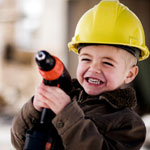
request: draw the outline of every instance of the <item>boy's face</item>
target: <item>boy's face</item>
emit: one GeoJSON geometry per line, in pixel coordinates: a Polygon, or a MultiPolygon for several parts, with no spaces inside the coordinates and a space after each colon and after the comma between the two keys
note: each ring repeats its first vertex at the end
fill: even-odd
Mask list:
{"type": "Polygon", "coordinates": [[[138,73],[138,69],[136,65],[128,65],[128,63],[126,57],[132,54],[130,54],[124,50],[112,46],[100,45],[98,46],[87,46],[82,48],[79,55],[79,61],[77,69],[77,78],[79,82],[86,92],[87,94],[92,95],[97,95],[104,92],[109,91],[115,90],[123,85],[128,83],[132,81],[138,73]]]}

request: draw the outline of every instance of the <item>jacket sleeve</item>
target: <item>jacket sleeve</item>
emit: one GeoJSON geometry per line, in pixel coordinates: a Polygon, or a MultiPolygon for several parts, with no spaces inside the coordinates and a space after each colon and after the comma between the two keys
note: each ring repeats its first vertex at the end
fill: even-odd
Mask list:
{"type": "Polygon", "coordinates": [[[14,147],[18,150],[22,150],[24,146],[25,136],[27,130],[32,128],[37,121],[39,120],[40,114],[39,112],[35,110],[32,103],[32,99],[24,105],[20,111],[16,116],[13,121],[11,131],[11,141],[14,147]]]}
{"type": "MultiPolygon", "coordinates": [[[[90,118],[86,117],[84,113],[77,103],[78,102],[74,101],[68,105],[63,111],[54,118],[53,123],[62,139],[65,149],[70,150],[103,150],[139,150],[144,141],[145,137],[145,128],[144,124],[140,118],[138,117],[133,118],[128,116],[129,114],[124,117],[120,117],[124,119],[122,120],[114,120],[114,126],[112,122],[110,125],[110,121],[112,121],[107,115],[103,117],[99,116],[99,120],[100,120],[99,124],[97,124],[92,120],[90,118]],[[122,122],[121,124],[119,123],[122,122]]],[[[113,118],[113,116],[110,117],[113,118]]]]}

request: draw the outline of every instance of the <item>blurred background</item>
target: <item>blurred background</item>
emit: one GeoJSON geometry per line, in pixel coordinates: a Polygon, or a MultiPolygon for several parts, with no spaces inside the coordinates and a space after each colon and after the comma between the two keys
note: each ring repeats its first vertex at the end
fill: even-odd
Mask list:
{"type": "MultiPolygon", "coordinates": [[[[75,27],[79,19],[85,11],[97,4],[100,0],[36,0],[0,0],[0,144],[1,150],[13,150],[10,140],[10,130],[12,122],[12,119],[22,106],[26,102],[31,98],[37,85],[42,81],[41,77],[38,72],[34,59],[35,53],[39,50],[46,50],[60,58],[64,62],[72,77],[76,77],[77,55],[68,51],[67,44],[71,39],[74,34],[75,27]]],[[[135,110],[143,119],[147,127],[148,133],[150,132],[150,119],[149,115],[150,111],[150,92],[149,94],[150,86],[150,59],[145,60],[147,61],[139,62],[140,72],[133,84],[137,93],[138,104],[135,110]]],[[[150,48],[150,0],[121,0],[119,1],[128,6],[140,19],[143,25],[145,32],[147,46],[150,48]]],[[[146,140],[142,150],[150,150],[150,135],[148,134],[146,140]]]]}

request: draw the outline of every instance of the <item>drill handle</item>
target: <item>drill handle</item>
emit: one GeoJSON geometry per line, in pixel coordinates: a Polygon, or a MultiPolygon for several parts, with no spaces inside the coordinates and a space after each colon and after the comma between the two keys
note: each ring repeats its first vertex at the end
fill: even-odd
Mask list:
{"type": "Polygon", "coordinates": [[[40,124],[42,124],[46,123],[51,122],[51,120],[55,117],[55,113],[51,110],[46,108],[43,108],[40,120],[40,124]]]}

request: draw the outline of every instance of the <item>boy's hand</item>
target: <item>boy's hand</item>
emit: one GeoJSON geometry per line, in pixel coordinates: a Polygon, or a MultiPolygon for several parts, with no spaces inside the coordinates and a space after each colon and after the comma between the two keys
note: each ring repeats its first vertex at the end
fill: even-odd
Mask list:
{"type": "Polygon", "coordinates": [[[63,110],[65,106],[71,102],[71,100],[69,96],[61,89],[57,87],[53,86],[47,86],[43,84],[45,83],[41,83],[37,89],[35,94],[33,102],[33,106],[34,106],[36,110],[41,111],[42,111],[42,108],[46,108],[50,109],[56,114],[57,114],[63,110]]]}

